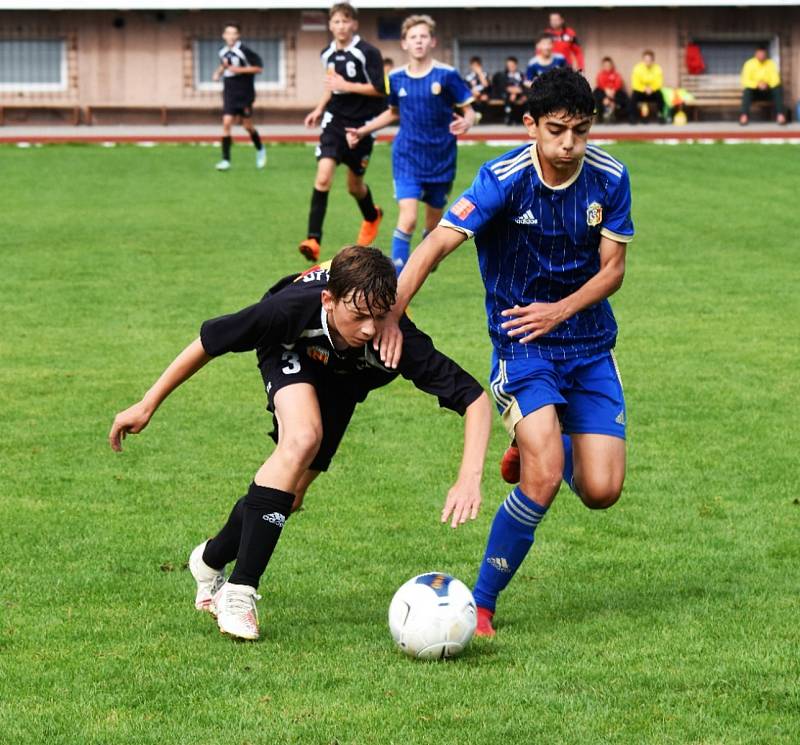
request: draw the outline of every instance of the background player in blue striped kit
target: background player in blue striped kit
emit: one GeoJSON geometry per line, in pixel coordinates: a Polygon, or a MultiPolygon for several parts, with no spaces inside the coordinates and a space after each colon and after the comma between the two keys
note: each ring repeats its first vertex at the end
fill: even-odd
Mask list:
{"type": "Polygon", "coordinates": [[[408,64],[391,72],[389,76],[389,109],[361,127],[348,129],[348,142],[353,149],[368,135],[399,120],[400,127],[392,146],[393,179],[399,210],[398,223],[393,235],[392,258],[399,273],[408,258],[411,239],[416,227],[419,200],[426,204],[425,235],[439,223],[455,176],[457,153],[457,135],[467,132],[474,122],[475,113],[470,104],[473,99],[469,89],[456,70],[433,59],[432,54],[436,44],[435,23],[429,15],[411,15],[402,24],[402,47],[408,54],[408,64]]]}
{"type": "Polygon", "coordinates": [[[464,241],[474,236],[484,286],[489,332],[494,347],[491,388],[505,425],[518,444],[521,463],[519,482],[495,514],[474,593],[479,612],[478,635],[493,636],[492,619],[498,594],[506,587],[533,544],[534,532],[558,492],[562,477],[589,509],[612,507],[621,494],[625,472],[625,402],[613,352],[618,328],[607,298],[621,286],[625,270],[626,245],[633,237],[629,180],[626,167],[603,151],[587,144],[595,104],[587,80],[569,68],[558,68],[534,79],[524,123],[534,143],[520,147],[484,165],[469,189],[448,210],[440,224],[417,249],[401,275],[397,302],[384,328],[380,354],[387,365],[398,364],[403,339],[395,322],[433,268],[464,241]]]}

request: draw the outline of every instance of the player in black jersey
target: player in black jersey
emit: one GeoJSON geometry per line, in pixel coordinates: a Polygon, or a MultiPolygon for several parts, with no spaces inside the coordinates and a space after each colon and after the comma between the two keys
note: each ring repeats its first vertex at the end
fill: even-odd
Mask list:
{"type": "Polygon", "coordinates": [[[464,449],[458,478],[448,494],[440,518],[454,527],[477,515],[481,500],[480,483],[491,424],[491,406],[479,382],[434,347],[432,340],[404,316],[400,323],[404,339],[403,354],[397,369],[385,368],[372,344],[396,295],[395,271],[391,260],[375,248],[352,246],[344,248],[327,267],[319,266],[303,274],[286,277],[269,290],[261,301],[235,313],[203,322],[199,336],[173,362],[139,402],[116,416],[109,437],[112,448],[120,451],[124,435],[141,433],[165,397],[211,360],[225,353],[255,350],[267,395],[267,407],[274,415],[276,448],[258,471],[246,495],[236,503],[223,529],[213,538],[194,548],[188,564],[197,583],[196,608],[216,614],[220,630],[239,638],[256,639],[259,635],[256,607],[256,589],[290,513],[301,504],[306,490],[317,475],[328,468],[356,407],[372,391],[402,375],[424,391],[437,397],[440,405],[465,415],[464,449]],[[226,582],[225,565],[235,560],[235,567],[226,582]]]}
{"type": "Polygon", "coordinates": [[[249,134],[256,150],[256,167],[262,170],[266,164],[266,151],[261,141],[260,136],[253,123],[253,105],[255,98],[254,76],[263,71],[263,62],[259,55],[241,43],[241,27],[233,22],[225,26],[222,37],[226,45],[219,50],[220,64],[213,76],[214,81],[223,80],[223,122],[222,159],[217,165],[217,170],[224,171],[230,169],[231,149],[232,142],[231,129],[234,123],[240,123],[249,134]]]}
{"type": "Polygon", "coordinates": [[[363,219],[356,243],[369,246],[375,241],[382,216],[380,208],[375,205],[369,188],[363,180],[372,150],[373,137],[366,137],[354,150],[348,147],[345,129],[359,127],[385,109],[386,88],[381,52],[357,35],[358,24],[356,10],[348,3],[336,3],[329,12],[329,27],[334,41],[320,53],[325,73],[325,93],[315,109],[307,115],[304,121],[306,128],[321,126],[320,140],[316,152],[318,164],[309,213],[307,236],[299,245],[300,252],[312,262],[319,259],[323,223],[329,194],[337,166],[342,163],[348,167],[348,191],[357,200],[363,219]]]}

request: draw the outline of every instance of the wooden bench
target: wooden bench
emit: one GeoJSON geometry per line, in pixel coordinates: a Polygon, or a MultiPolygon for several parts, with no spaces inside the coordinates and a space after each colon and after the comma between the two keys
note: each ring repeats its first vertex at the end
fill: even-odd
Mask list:
{"type": "MultiPolygon", "coordinates": [[[[742,93],[740,78],[739,74],[708,74],[694,75],[684,74],[681,78],[681,86],[694,95],[695,99],[691,104],[687,104],[686,107],[692,114],[696,120],[701,109],[738,110],[741,105],[742,93]]],[[[772,106],[771,101],[753,101],[752,106],[757,109],[766,109],[772,106]]]]}
{"type": "Polygon", "coordinates": [[[74,127],[80,123],[80,107],[74,104],[51,102],[24,102],[23,101],[10,103],[4,102],[0,102],[0,126],[5,125],[5,114],[7,110],[13,110],[28,111],[32,110],[43,111],[68,111],[71,115],[71,122],[74,127]]]}

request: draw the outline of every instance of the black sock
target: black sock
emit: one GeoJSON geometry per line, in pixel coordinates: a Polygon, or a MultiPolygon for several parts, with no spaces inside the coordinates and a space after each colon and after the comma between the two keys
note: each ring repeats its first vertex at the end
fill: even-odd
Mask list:
{"type": "Polygon", "coordinates": [[[366,192],[365,197],[356,200],[365,220],[371,222],[377,219],[378,215],[377,210],[374,204],[370,190],[368,186],[366,186],[366,192]]]}
{"type": "Polygon", "coordinates": [[[314,238],[318,241],[321,241],[322,233],[322,227],[327,206],[329,192],[325,191],[320,191],[315,188],[312,193],[311,203],[309,216],[307,237],[314,238]]]}
{"type": "Polygon", "coordinates": [[[212,568],[221,570],[230,562],[236,559],[240,543],[244,509],[244,504],[246,497],[242,497],[235,504],[226,523],[216,536],[208,540],[202,558],[205,564],[212,568]]]}
{"type": "Polygon", "coordinates": [[[253,144],[257,150],[261,150],[263,148],[260,136],[257,130],[253,129],[250,133],[250,136],[253,144]]]}
{"type": "Polygon", "coordinates": [[[232,584],[242,584],[257,587],[281,534],[283,526],[290,513],[294,498],[293,494],[276,489],[262,486],[252,483],[244,499],[241,538],[235,567],[228,580],[232,584]]]}
{"type": "Polygon", "coordinates": [[[231,148],[232,140],[231,136],[224,136],[222,139],[222,156],[223,160],[230,160],[231,154],[231,148]]]}

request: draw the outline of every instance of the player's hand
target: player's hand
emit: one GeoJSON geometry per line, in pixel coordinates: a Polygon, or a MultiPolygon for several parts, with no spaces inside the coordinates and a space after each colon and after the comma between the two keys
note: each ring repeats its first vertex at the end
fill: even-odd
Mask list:
{"type": "Polygon", "coordinates": [[[459,479],[449,491],[441,515],[441,524],[449,521],[452,528],[456,528],[467,521],[467,519],[474,520],[478,514],[481,502],[480,478],[472,478],[468,479],[459,479]]]}
{"type": "Polygon", "coordinates": [[[221,78],[220,72],[216,71],[212,74],[212,79],[214,82],[218,82],[221,78]]]}
{"type": "Polygon", "coordinates": [[[321,119],[322,113],[319,109],[315,109],[306,116],[304,120],[304,126],[308,128],[315,128],[318,126],[321,119]]]}
{"type": "Polygon", "coordinates": [[[324,84],[327,91],[334,92],[346,92],[349,84],[342,76],[337,73],[333,72],[326,75],[324,84]]]}
{"type": "Polygon", "coordinates": [[[379,332],[373,339],[373,347],[375,351],[379,351],[381,361],[387,368],[394,369],[398,367],[402,353],[403,339],[403,335],[396,318],[389,316],[383,324],[379,332]]]}
{"type": "Polygon", "coordinates": [[[464,134],[470,129],[470,125],[466,118],[454,112],[453,119],[448,127],[451,134],[456,135],[464,134]]]}
{"type": "Polygon", "coordinates": [[[138,403],[119,413],[115,418],[110,431],[108,438],[111,448],[118,453],[122,450],[122,442],[127,434],[138,434],[146,427],[152,416],[152,410],[142,402],[138,403]]]}
{"type": "Polygon", "coordinates": [[[353,150],[358,144],[362,138],[359,134],[359,128],[345,128],[346,135],[346,139],[349,147],[353,150]]]}
{"type": "Polygon", "coordinates": [[[507,331],[508,336],[517,339],[524,344],[548,333],[561,323],[567,318],[563,306],[559,303],[534,303],[523,307],[518,306],[504,311],[500,315],[510,319],[500,326],[507,331]]]}

